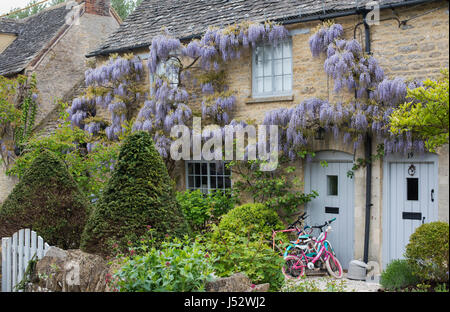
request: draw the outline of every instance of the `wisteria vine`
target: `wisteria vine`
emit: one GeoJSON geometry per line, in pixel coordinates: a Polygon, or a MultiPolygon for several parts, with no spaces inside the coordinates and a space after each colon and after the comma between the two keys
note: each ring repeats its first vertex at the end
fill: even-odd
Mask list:
{"type": "MultiPolygon", "coordinates": [[[[416,139],[409,133],[395,137],[388,130],[389,117],[395,107],[406,101],[407,87],[420,86],[419,82],[411,82],[408,86],[403,78],[388,79],[378,62],[373,56],[365,54],[359,42],[355,39],[345,40],[343,26],[326,21],[308,41],[312,55],[318,58],[325,54],[324,71],[334,82],[334,93],[352,92],[356,95],[352,101],[333,103],[323,99],[313,98],[305,100],[296,106],[268,111],[265,115],[264,125],[279,125],[279,149],[292,160],[309,146],[318,129],[333,134],[336,139],[341,137],[344,143],[353,145],[355,151],[363,141],[365,134],[369,133],[383,139],[385,153],[417,151],[424,152],[424,142],[416,139]]],[[[225,83],[226,70],[222,68],[226,62],[240,58],[242,49],[247,49],[262,41],[276,45],[288,37],[288,32],[283,26],[268,22],[258,23],[244,22],[223,28],[210,27],[200,39],[195,39],[185,45],[167,33],[154,37],[151,44],[148,65],[151,78],[150,92],[145,94],[145,99],[133,125],[133,131],[142,130],[152,133],[158,151],[164,158],[168,158],[171,143],[170,130],[175,125],[190,125],[193,115],[189,102],[201,95],[201,114],[204,119],[208,118],[221,126],[222,138],[225,125],[244,127],[247,123],[232,119],[237,99],[225,83]],[[198,62],[203,75],[192,79],[191,66],[198,62]],[[198,77],[200,82],[196,92],[188,92],[185,81],[196,82],[198,77]],[[183,65],[182,58],[192,60],[190,66],[183,65]]],[[[122,58],[116,56],[111,58],[108,63],[96,69],[86,71],[86,83],[89,87],[87,95],[74,100],[70,110],[72,123],[95,135],[104,129],[108,139],[113,140],[123,131],[123,123],[130,118],[131,103],[136,103],[143,92],[135,86],[142,79],[143,67],[140,59],[128,55],[122,58]],[[97,104],[111,111],[112,124],[108,125],[103,121],[95,119],[97,104]]],[[[209,133],[204,140],[213,134],[209,133]]]]}

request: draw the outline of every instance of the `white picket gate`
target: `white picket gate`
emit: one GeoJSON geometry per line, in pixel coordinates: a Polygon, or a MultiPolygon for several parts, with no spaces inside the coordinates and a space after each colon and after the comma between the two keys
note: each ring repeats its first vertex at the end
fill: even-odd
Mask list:
{"type": "Polygon", "coordinates": [[[29,229],[22,229],[7,238],[2,238],[2,292],[11,292],[15,291],[15,286],[21,282],[24,276],[24,274],[30,260],[35,256],[36,259],[42,259],[50,247],[37,233],[29,229]]]}

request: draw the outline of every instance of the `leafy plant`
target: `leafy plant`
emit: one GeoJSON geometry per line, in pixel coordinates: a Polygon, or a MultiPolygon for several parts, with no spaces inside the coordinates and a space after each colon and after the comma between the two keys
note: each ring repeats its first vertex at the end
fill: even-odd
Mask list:
{"type": "Polygon", "coordinates": [[[415,232],[411,234],[409,242],[406,248],[405,256],[413,270],[414,274],[418,276],[423,281],[447,282],[449,278],[448,274],[449,270],[449,225],[447,222],[432,222],[424,224],[417,228],[415,232]]]}
{"type": "Polygon", "coordinates": [[[86,217],[90,209],[87,199],[78,186],[68,171],[66,165],[52,152],[44,150],[33,160],[31,165],[25,172],[23,176],[0,208],[0,236],[6,237],[23,228],[30,228],[37,232],[46,241],[51,245],[66,249],[79,247],[81,234],[85,223],[86,217]]]}
{"type": "Polygon", "coordinates": [[[401,105],[394,111],[390,117],[390,131],[394,134],[398,135],[409,131],[421,137],[425,142],[425,147],[431,152],[435,152],[436,148],[449,143],[449,74],[448,69],[442,70],[442,76],[439,80],[435,81],[429,79],[424,81],[422,86],[416,88],[408,89],[407,99],[411,101],[401,105]]]}
{"type": "Polygon", "coordinates": [[[206,282],[213,280],[213,268],[212,263],[214,259],[205,249],[205,247],[198,240],[192,241],[186,237],[182,240],[176,238],[171,241],[163,241],[159,249],[156,248],[153,240],[142,240],[140,245],[132,255],[125,257],[119,270],[112,276],[111,283],[112,287],[118,291],[133,292],[148,291],[155,292],[162,292],[172,291],[176,292],[199,291],[204,291],[206,282]]]}
{"type": "MultiPolygon", "coordinates": [[[[287,159],[280,159],[280,164],[276,170],[272,171],[261,171],[259,168],[260,161],[232,161],[227,165],[237,177],[233,187],[236,193],[250,195],[255,203],[262,203],[274,211],[277,212],[284,222],[289,222],[291,215],[299,210],[301,206],[319,195],[316,191],[306,194],[301,191],[302,181],[294,175],[295,166],[286,166],[287,159]]],[[[301,157],[307,157],[303,153],[301,157]]]]}
{"type": "Polygon", "coordinates": [[[397,290],[406,288],[409,286],[415,286],[421,281],[418,277],[413,274],[413,269],[407,260],[394,260],[389,263],[384,271],[382,272],[380,282],[383,288],[387,290],[397,290]]]}
{"type": "Polygon", "coordinates": [[[15,159],[21,152],[22,146],[31,136],[34,125],[37,108],[37,99],[36,78],[34,74],[29,78],[23,75],[19,75],[13,79],[11,79],[0,76],[0,156],[5,167],[8,168],[13,164],[15,159]]]}
{"type": "Polygon", "coordinates": [[[60,119],[61,122],[53,133],[49,135],[33,137],[22,145],[22,153],[7,172],[7,174],[21,178],[39,154],[42,148],[53,152],[67,164],[67,168],[75,180],[82,191],[94,201],[99,198],[106,183],[109,179],[113,168],[119,153],[120,143],[100,144],[89,154],[86,151],[86,144],[92,139],[90,134],[77,127],[71,127],[67,112],[64,110],[68,107],[66,103],[59,103],[61,112],[60,119]]]}
{"type": "Polygon", "coordinates": [[[213,264],[216,274],[221,277],[226,277],[239,272],[246,274],[254,284],[266,283],[270,283],[270,289],[273,291],[279,290],[283,283],[284,279],[281,269],[283,258],[278,256],[266,243],[263,235],[254,233],[249,235],[246,233],[240,233],[236,234],[229,231],[223,231],[213,226],[216,235],[208,235],[206,243],[207,248],[214,256],[215,260],[213,264]]]}
{"type": "Polygon", "coordinates": [[[182,214],[176,201],[173,189],[173,182],[170,178],[162,159],[159,155],[149,134],[141,131],[132,134],[126,138],[121,148],[118,160],[111,177],[94,209],[90,215],[83,233],[81,248],[85,251],[107,256],[111,253],[110,247],[111,242],[118,242],[120,248],[127,248],[127,241],[135,241],[143,234],[146,225],[151,225],[156,231],[156,240],[161,242],[166,234],[178,236],[184,235],[189,231],[187,223],[182,214]]]}
{"type": "Polygon", "coordinates": [[[283,224],[275,211],[268,207],[262,204],[257,203],[255,204],[246,204],[234,208],[223,216],[219,224],[219,229],[222,231],[228,231],[237,234],[241,233],[262,235],[267,240],[271,240],[272,234],[272,230],[279,230],[284,228],[283,224]]]}
{"type": "Polygon", "coordinates": [[[190,224],[192,229],[199,231],[207,229],[207,224],[213,222],[217,222],[222,215],[232,209],[237,200],[237,199],[230,190],[221,190],[215,191],[205,194],[200,190],[189,190],[182,192],[177,192],[176,198],[186,219],[190,224]]]}

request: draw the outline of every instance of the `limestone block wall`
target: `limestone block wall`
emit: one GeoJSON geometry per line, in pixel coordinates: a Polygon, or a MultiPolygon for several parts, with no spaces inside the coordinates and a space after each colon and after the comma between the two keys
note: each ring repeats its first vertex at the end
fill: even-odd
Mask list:
{"type": "Polygon", "coordinates": [[[37,81],[37,87],[40,93],[39,100],[39,109],[36,118],[36,124],[43,120],[55,107],[55,101],[62,98],[80,79],[84,77],[84,73],[87,68],[85,63],[87,59],[85,55],[92,50],[108,35],[119,26],[117,21],[111,17],[89,14],[85,13],[80,18],[78,25],[74,24],[60,40],[53,47],[46,55],[42,61],[32,71],[36,73],[37,81]]]}

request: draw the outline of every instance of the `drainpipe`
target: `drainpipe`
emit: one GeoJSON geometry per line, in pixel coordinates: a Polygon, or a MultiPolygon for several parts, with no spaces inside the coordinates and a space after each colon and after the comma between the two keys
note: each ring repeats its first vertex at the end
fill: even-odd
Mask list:
{"type": "MultiPolygon", "coordinates": [[[[370,161],[370,158],[372,154],[372,138],[371,134],[367,133],[366,135],[364,147],[365,149],[365,158],[367,162],[366,165],[366,198],[365,221],[365,228],[364,247],[364,251],[363,262],[368,263],[369,244],[370,228],[370,215],[372,203],[371,202],[371,191],[372,169],[372,165],[370,161]]],[[[371,52],[371,46],[370,27],[366,21],[367,11],[363,15],[364,22],[365,36],[365,53],[369,55],[371,52]]]]}

